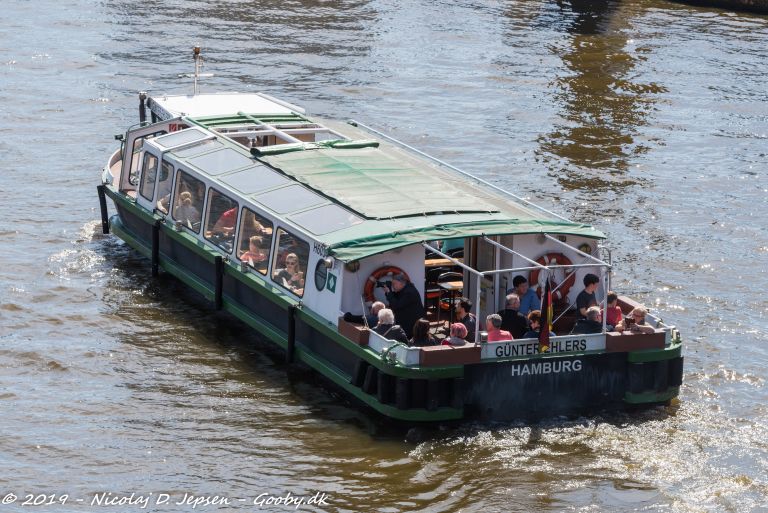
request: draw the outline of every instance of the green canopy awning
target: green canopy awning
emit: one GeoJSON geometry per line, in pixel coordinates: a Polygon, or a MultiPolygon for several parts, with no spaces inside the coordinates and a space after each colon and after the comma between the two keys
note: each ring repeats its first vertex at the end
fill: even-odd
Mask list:
{"type": "Polygon", "coordinates": [[[485,221],[479,221],[437,224],[398,229],[392,231],[366,235],[361,232],[359,237],[354,237],[352,230],[345,231],[346,240],[331,244],[328,248],[330,254],[343,261],[357,260],[376,254],[416,243],[462,237],[545,233],[582,236],[592,238],[605,238],[601,232],[588,225],[563,221],[490,219],[485,221]]]}

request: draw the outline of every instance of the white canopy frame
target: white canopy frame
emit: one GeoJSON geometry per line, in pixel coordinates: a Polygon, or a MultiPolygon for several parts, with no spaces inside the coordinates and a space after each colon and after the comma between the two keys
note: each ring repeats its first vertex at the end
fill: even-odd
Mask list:
{"type": "MultiPolygon", "coordinates": [[[[483,240],[500,250],[519,257],[534,265],[504,269],[498,269],[486,271],[479,271],[436,249],[423,241],[422,246],[428,251],[450,261],[457,266],[476,276],[478,280],[475,302],[476,314],[479,320],[480,289],[479,280],[487,276],[510,272],[515,272],[539,269],[549,272],[553,269],[558,268],[570,269],[570,272],[563,281],[557,285],[553,291],[557,290],[579,268],[599,267],[601,283],[605,283],[606,293],[601,303],[605,311],[607,292],[610,288],[610,272],[612,265],[580,250],[546,233],[541,233],[545,238],[558,244],[583,257],[585,262],[590,259],[593,263],[586,263],[566,265],[559,264],[546,266],[484,235],[483,240]]],[[[479,343],[479,326],[475,332],[475,344],[479,343]]],[[[603,316],[603,333],[606,329],[606,316],[603,316]]],[[[564,310],[553,322],[561,318],[567,310],[564,310]]]]}

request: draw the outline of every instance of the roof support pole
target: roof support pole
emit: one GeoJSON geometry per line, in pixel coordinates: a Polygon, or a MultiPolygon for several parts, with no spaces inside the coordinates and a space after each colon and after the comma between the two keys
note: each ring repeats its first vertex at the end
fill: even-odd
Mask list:
{"type": "Polygon", "coordinates": [[[476,345],[480,343],[481,320],[479,315],[480,311],[481,285],[481,280],[484,279],[484,275],[481,273],[475,277],[477,282],[476,287],[476,295],[475,310],[476,314],[475,329],[475,340],[474,342],[476,345]]]}

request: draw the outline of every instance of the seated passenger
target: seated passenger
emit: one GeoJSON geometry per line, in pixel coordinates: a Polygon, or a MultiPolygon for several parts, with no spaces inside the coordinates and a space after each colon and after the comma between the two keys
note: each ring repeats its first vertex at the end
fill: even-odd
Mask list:
{"type": "Polygon", "coordinates": [[[475,340],[476,322],[476,318],[474,314],[470,313],[473,303],[467,298],[461,297],[456,305],[456,320],[465,326],[466,330],[465,340],[472,342],[475,340]]]}
{"type": "Polygon", "coordinates": [[[654,333],[655,329],[646,322],[647,309],[643,306],[639,306],[634,308],[627,317],[618,323],[615,330],[621,332],[628,331],[632,333],[654,333]]]}
{"type": "Polygon", "coordinates": [[[300,260],[304,262],[308,261],[308,254],[303,245],[292,236],[288,235],[283,235],[280,242],[280,249],[277,258],[278,265],[284,265],[288,257],[292,254],[299,257],[300,260]]]}
{"type": "Polygon", "coordinates": [[[245,239],[246,240],[255,235],[259,235],[264,237],[269,240],[272,234],[271,230],[267,230],[257,219],[254,213],[247,209],[246,208],[242,225],[242,231],[241,240],[245,239]]]}
{"type": "Polygon", "coordinates": [[[378,334],[385,338],[397,341],[407,345],[409,345],[409,341],[407,336],[403,329],[398,325],[394,324],[395,320],[394,315],[391,309],[383,308],[378,311],[378,322],[373,329],[378,334]]]}
{"type": "MultiPolygon", "coordinates": [[[[523,338],[534,338],[538,339],[540,333],[541,323],[541,310],[533,310],[528,314],[527,318],[530,325],[530,329],[524,334],[523,338]]],[[[556,336],[554,332],[550,331],[549,333],[550,337],[556,336]]]]}
{"type": "Polygon", "coordinates": [[[519,312],[520,304],[520,299],[517,294],[513,293],[506,296],[506,300],[505,309],[498,312],[502,320],[501,328],[510,332],[515,339],[522,338],[525,333],[528,329],[528,320],[519,312]]]}
{"type": "Polygon", "coordinates": [[[618,298],[616,292],[609,291],[606,298],[607,303],[607,307],[605,311],[607,327],[607,331],[612,331],[622,319],[622,312],[618,304],[618,298]]]}
{"type": "Polygon", "coordinates": [[[157,197],[159,198],[157,202],[157,209],[166,214],[167,215],[170,203],[172,184],[169,173],[165,164],[163,164],[160,180],[158,183],[158,188],[157,197]]]}
{"type": "Polygon", "coordinates": [[[513,289],[507,291],[507,293],[514,293],[518,295],[520,301],[520,305],[518,311],[522,316],[527,316],[529,312],[539,307],[540,303],[540,299],[534,290],[530,288],[527,279],[521,275],[518,275],[513,278],[513,289]]]}
{"type": "Polygon", "coordinates": [[[591,273],[584,276],[583,280],[584,288],[577,296],[576,301],[577,313],[580,319],[586,318],[587,309],[598,304],[596,297],[595,292],[599,285],[600,281],[599,277],[591,273]]]}
{"type": "Polygon", "coordinates": [[[375,301],[370,308],[370,313],[364,316],[362,315],[355,315],[349,312],[346,312],[343,317],[345,321],[358,324],[364,324],[369,328],[374,328],[379,321],[379,312],[387,306],[382,301],[375,301]]]}
{"type": "Polygon", "coordinates": [[[179,194],[180,204],[175,207],[174,212],[174,218],[182,223],[192,229],[196,229],[196,225],[200,222],[200,212],[193,206],[192,193],[185,191],[179,194]]]}
{"type": "Polygon", "coordinates": [[[490,342],[506,341],[513,340],[512,334],[507,331],[501,329],[502,319],[500,315],[496,314],[489,314],[486,319],[486,327],[488,335],[487,341],[490,342]]]}
{"type": "Polygon", "coordinates": [[[578,320],[571,331],[571,334],[588,334],[601,333],[603,330],[602,318],[600,308],[596,306],[590,306],[586,312],[586,318],[578,320]]]}
{"type": "Polygon", "coordinates": [[[211,230],[211,235],[228,238],[233,236],[237,217],[237,207],[235,207],[225,211],[219,218],[211,230]]]}
{"type": "Polygon", "coordinates": [[[420,317],[415,323],[413,329],[413,334],[409,342],[409,346],[418,347],[432,346],[437,345],[436,340],[430,335],[430,324],[428,320],[420,317]]]}
{"type": "Polygon", "coordinates": [[[249,250],[240,254],[240,260],[246,262],[251,266],[260,270],[267,269],[268,252],[263,249],[264,242],[261,236],[253,235],[249,240],[249,250]]]}
{"type": "Polygon", "coordinates": [[[450,325],[450,337],[443,340],[442,345],[452,346],[457,347],[463,346],[468,344],[466,340],[465,340],[468,334],[467,327],[462,323],[458,322],[450,325]]]}
{"type": "Polygon", "coordinates": [[[282,283],[285,287],[295,292],[303,291],[305,282],[304,277],[304,273],[299,270],[299,260],[296,254],[290,253],[286,256],[285,263],[285,268],[275,272],[274,277],[275,280],[282,283]]]}
{"type": "Polygon", "coordinates": [[[157,203],[157,208],[162,212],[167,214],[170,203],[171,192],[169,192],[166,194],[161,196],[157,203]]]}

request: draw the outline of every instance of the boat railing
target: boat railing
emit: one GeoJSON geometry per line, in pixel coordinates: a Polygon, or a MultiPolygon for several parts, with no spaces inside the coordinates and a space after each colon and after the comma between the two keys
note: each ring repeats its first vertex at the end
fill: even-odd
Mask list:
{"type": "MultiPolygon", "coordinates": [[[[594,263],[571,264],[569,265],[543,265],[496,241],[495,241],[484,235],[483,237],[485,241],[505,252],[518,256],[529,262],[533,263],[536,267],[521,267],[509,269],[503,269],[483,272],[486,274],[517,272],[527,270],[539,269],[549,271],[557,268],[570,269],[570,271],[560,283],[556,285],[552,292],[556,291],[575,273],[578,268],[595,267],[600,267],[602,278],[605,278],[605,269],[611,270],[612,265],[603,261],[576,248],[546,233],[541,233],[545,238],[554,242],[572,251],[588,260],[592,260],[594,263]]],[[[553,323],[557,321],[567,313],[567,309],[561,312],[553,321],[553,323]]],[[[605,315],[603,321],[603,331],[607,330],[606,329],[605,315]]],[[[602,303],[605,309],[605,298],[602,303]]],[[[606,284],[608,290],[610,290],[609,284],[606,284]]]]}
{"type": "MultiPolygon", "coordinates": [[[[508,247],[483,235],[483,240],[504,251],[520,257],[535,265],[501,269],[496,269],[484,271],[479,271],[438,250],[426,243],[421,244],[428,251],[450,261],[457,266],[480,278],[496,274],[518,272],[539,269],[549,271],[559,268],[571,270],[566,276],[552,291],[556,291],[580,268],[600,267],[601,278],[606,279],[605,269],[611,270],[612,265],[590,255],[548,234],[542,233],[544,237],[565,247],[588,260],[592,260],[592,263],[587,263],[564,265],[543,265],[508,247]]],[[[475,305],[479,310],[480,298],[480,287],[477,286],[475,305]]],[[[568,309],[564,309],[553,321],[553,324],[565,315],[568,309]]],[[[605,316],[603,316],[603,332],[607,329],[605,316]]],[[[475,343],[479,343],[479,329],[475,335],[475,343]]],[[[606,305],[604,297],[602,304],[604,309],[606,305]]]]}
{"type": "Polygon", "coordinates": [[[459,168],[407,144],[382,132],[355,120],[348,120],[349,124],[356,127],[361,127],[366,130],[420,155],[442,166],[446,167],[467,177],[472,179],[505,195],[547,214],[564,221],[571,222],[569,219],[545,208],[489,182],[459,168]]]}

